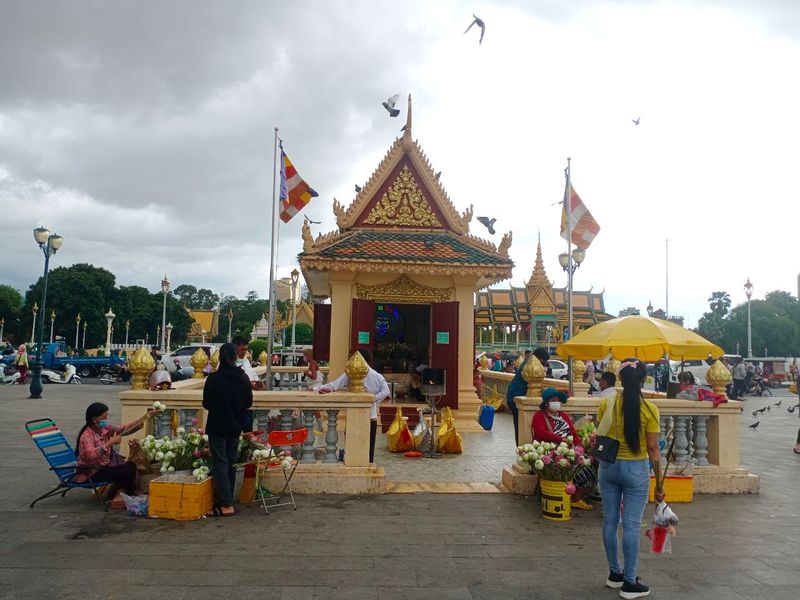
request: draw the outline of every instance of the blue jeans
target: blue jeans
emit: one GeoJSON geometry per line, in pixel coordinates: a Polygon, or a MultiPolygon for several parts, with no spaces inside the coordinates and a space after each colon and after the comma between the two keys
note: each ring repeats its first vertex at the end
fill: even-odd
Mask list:
{"type": "Polygon", "coordinates": [[[624,510],[622,518],[623,534],[624,579],[629,582],[634,582],[637,576],[638,556],[640,541],[642,516],[648,500],[650,467],[648,459],[634,460],[618,460],[613,464],[601,460],[599,470],[599,484],[603,505],[603,541],[610,570],[616,573],[623,572],[619,564],[617,531],[620,520],[620,507],[624,501],[624,510]]]}
{"type": "Polygon", "coordinates": [[[233,437],[226,437],[209,435],[209,446],[212,458],[211,474],[217,502],[226,507],[233,506],[233,490],[235,485],[236,471],[234,466],[238,458],[238,450],[239,436],[233,437]]]}

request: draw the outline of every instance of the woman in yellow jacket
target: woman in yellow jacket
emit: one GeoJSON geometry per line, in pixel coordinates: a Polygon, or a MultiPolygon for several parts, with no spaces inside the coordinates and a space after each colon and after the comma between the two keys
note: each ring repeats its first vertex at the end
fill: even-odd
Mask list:
{"type": "MultiPolygon", "coordinates": [[[[614,410],[613,419],[606,435],[619,441],[619,447],[615,462],[599,461],[599,483],[603,504],[603,540],[610,572],[605,586],[620,589],[619,596],[627,600],[649,596],[649,588],[639,582],[637,571],[641,521],[648,498],[650,475],[650,462],[657,470],[660,457],[659,443],[660,419],[658,408],[643,398],[641,388],[646,378],[645,364],[636,359],[628,359],[622,363],[619,373],[623,391],[615,396],[603,398],[598,409],[598,422],[608,410],[614,410]],[[624,501],[624,510],[622,515],[624,572],[619,562],[617,533],[621,515],[621,506],[624,501]]],[[[658,492],[658,499],[663,498],[663,494],[658,492]]]]}

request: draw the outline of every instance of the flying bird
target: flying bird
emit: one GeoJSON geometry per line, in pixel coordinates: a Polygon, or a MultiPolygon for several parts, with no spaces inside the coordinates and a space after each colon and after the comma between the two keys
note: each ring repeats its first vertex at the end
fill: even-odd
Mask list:
{"type": "Polygon", "coordinates": [[[782,400],[779,400],[777,403],[773,404],[773,406],[778,407],[780,407],[782,403],[782,400]]]}
{"type": "Polygon", "coordinates": [[[638,126],[640,123],[640,116],[635,119],[632,119],[632,122],[636,125],[638,126]]]}
{"type": "Polygon", "coordinates": [[[362,187],[356,184],[354,187],[355,187],[355,191],[356,193],[360,193],[362,191],[362,187]]]}
{"type": "Polygon", "coordinates": [[[750,425],[749,424],[749,428],[756,429],[759,425],[760,421],[756,421],[756,422],[750,425]]]}
{"type": "Polygon", "coordinates": [[[479,27],[481,31],[480,39],[479,40],[479,44],[481,44],[485,33],[485,25],[484,21],[473,14],[474,19],[469,26],[464,32],[465,35],[475,24],[479,27]]]}
{"type": "Polygon", "coordinates": [[[321,224],[321,221],[316,221],[312,220],[307,216],[304,215],[304,218],[308,223],[313,224],[321,224]]]}
{"type": "Polygon", "coordinates": [[[483,216],[481,217],[477,217],[477,220],[486,227],[491,235],[495,235],[495,230],[493,226],[496,221],[496,218],[491,218],[483,216]]]}
{"type": "Polygon", "coordinates": [[[395,108],[395,106],[400,97],[400,94],[395,94],[382,103],[382,105],[388,112],[390,117],[396,117],[400,114],[400,110],[395,108]]]}

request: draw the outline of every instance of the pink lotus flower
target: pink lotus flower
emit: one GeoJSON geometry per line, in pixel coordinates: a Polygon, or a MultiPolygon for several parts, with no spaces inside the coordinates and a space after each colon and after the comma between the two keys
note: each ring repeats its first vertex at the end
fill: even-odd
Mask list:
{"type": "Polygon", "coordinates": [[[551,464],[552,460],[552,458],[550,454],[547,454],[542,457],[542,461],[547,465],[551,464]]]}
{"type": "Polygon", "coordinates": [[[202,455],[200,450],[198,449],[197,449],[193,451],[193,456],[196,458],[200,458],[202,455]]]}
{"type": "Polygon", "coordinates": [[[570,496],[575,494],[577,490],[576,486],[574,484],[570,483],[565,488],[565,492],[570,496]]]}
{"type": "Polygon", "coordinates": [[[199,423],[199,421],[197,417],[193,417],[195,418],[192,418],[191,423],[193,426],[197,426],[199,423]]]}
{"type": "Polygon", "coordinates": [[[584,452],[584,448],[581,446],[579,445],[574,447],[575,453],[578,455],[582,455],[584,452]]]}

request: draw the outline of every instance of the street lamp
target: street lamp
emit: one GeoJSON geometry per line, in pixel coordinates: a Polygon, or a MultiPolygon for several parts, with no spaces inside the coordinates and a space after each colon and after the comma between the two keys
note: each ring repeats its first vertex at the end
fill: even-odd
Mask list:
{"type": "Polygon", "coordinates": [[[50,335],[50,342],[52,345],[53,341],[53,336],[54,322],[56,318],[56,314],[54,310],[52,310],[50,318],[51,322],[50,335]]]}
{"type": "Polygon", "coordinates": [[[202,340],[201,344],[205,344],[205,340],[207,333],[207,331],[203,329],[201,332],[202,340]]]}
{"type": "Polygon", "coordinates": [[[752,352],[751,325],[751,309],[750,305],[753,287],[752,283],[750,282],[749,275],[744,287],[745,292],[747,299],[747,357],[751,359],[753,355],[752,352]]]}
{"type": "Polygon", "coordinates": [[[171,337],[171,333],[173,328],[173,326],[170,321],[166,326],[166,353],[170,352],[171,337]]]}
{"type": "Polygon", "coordinates": [[[4,322],[4,317],[2,318],[0,318],[0,343],[2,343],[3,338],[4,326],[5,320],[4,322]]]}
{"type": "Polygon", "coordinates": [[[33,319],[30,342],[32,346],[35,342],[35,330],[37,315],[39,308],[37,303],[35,302],[32,308],[33,319]]]}
{"type": "MultiPolygon", "coordinates": [[[[162,338],[161,334],[161,326],[157,324],[156,339],[163,341],[165,337],[166,333],[162,338]]],[[[163,349],[164,345],[161,345],[160,348],[163,349]]]]}
{"type": "Polygon", "coordinates": [[[105,355],[110,357],[111,353],[111,347],[112,324],[114,319],[116,315],[113,312],[111,307],[108,312],[104,315],[107,321],[107,334],[105,348],[105,355]]]}
{"type": "Polygon", "coordinates": [[[128,346],[129,340],[129,336],[130,320],[126,320],[125,325],[126,329],[125,342],[126,352],[128,346]]]}
{"type": "MultiPolygon", "coordinates": [[[[569,252],[561,253],[558,258],[561,266],[568,276],[568,291],[567,295],[568,305],[568,334],[562,337],[564,342],[573,337],[573,277],[575,272],[579,267],[585,258],[585,249],[576,248],[569,252]]],[[[568,363],[570,396],[573,392],[572,367],[573,362],[572,357],[568,357],[568,363]]],[[[571,240],[567,243],[571,246],[571,240]]]]}
{"type": "Polygon", "coordinates": [[[166,323],[166,305],[167,295],[170,289],[170,283],[167,278],[166,273],[161,283],[161,288],[163,296],[162,323],[160,329],[161,334],[160,341],[160,346],[162,349],[165,347],[166,323]]]}
{"type": "Polygon", "coordinates": [[[75,344],[74,349],[77,351],[79,347],[79,333],[81,317],[79,312],[76,318],[76,327],[75,344]]]}
{"type": "Polygon", "coordinates": [[[227,343],[231,343],[232,339],[231,328],[233,313],[231,306],[229,309],[227,313],[228,320],[229,322],[228,326],[228,330],[227,343]]]}
{"type": "Polygon", "coordinates": [[[296,300],[299,277],[299,272],[294,268],[291,273],[292,320],[292,336],[291,341],[292,349],[294,352],[295,344],[296,316],[296,308],[297,304],[296,300]]]}
{"type": "MultiPolygon", "coordinates": [[[[43,289],[42,290],[42,305],[41,310],[45,315],[46,305],[46,299],[50,257],[56,253],[61,247],[63,243],[63,237],[56,234],[51,234],[49,230],[41,226],[33,230],[34,239],[41,249],[45,257],[43,289]]],[[[40,399],[43,389],[41,378],[42,363],[41,360],[41,349],[43,337],[43,327],[44,323],[42,318],[40,322],[38,341],[32,367],[32,378],[30,386],[30,398],[40,399]]],[[[34,306],[34,327],[38,307],[34,306]]]]}
{"type": "Polygon", "coordinates": [[[83,325],[83,342],[82,346],[85,350],[86,346],[86,333],[88,322],[84,320],[83,325]]]}

